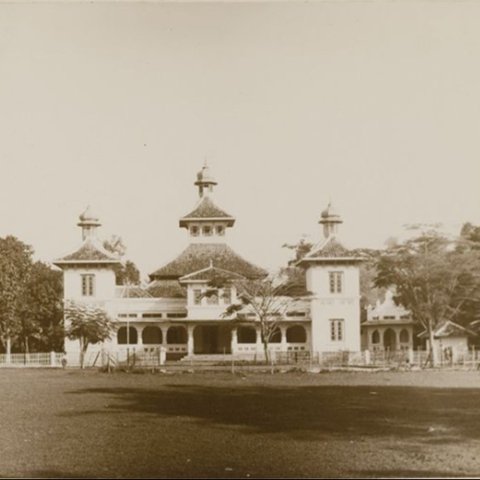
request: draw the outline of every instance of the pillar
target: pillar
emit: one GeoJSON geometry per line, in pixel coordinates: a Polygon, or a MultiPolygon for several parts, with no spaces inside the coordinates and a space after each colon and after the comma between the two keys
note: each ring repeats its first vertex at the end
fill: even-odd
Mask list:
{"type": "Polygon", "coordinates": [[[167,343],[167,339],[168,327],[160,327],[162,334],[162,346],[165,346],[166,348],[167,343]]]}
{"type": "Polygon", "coordinates": [[[284,325],[280,326],[281,336],[281,350],[282,352],[286,352],[287,350],[287,345],[286,330],[286,326],[282,326],[284,325]]]}
{"type": "Polygon", "coordinates": [[[255,328],[256,332],[256,348],[257,352],[261,352],[263,349],[263,347],[261,339],[261,330],[259,326],[258,326],[255,328]]]}
{"type": "Polygon", "coordinates": [[[193,355],[194,353],[194,335],[193,337],[194,326],[192,325],[188,325],[187,328],[187,355],[193,355]]]}
{"type": "Polygon", "coordinates": [[[233,327],[231,331],[231,353],[233,354],[237,353],[238,338],[237,337],[237,327],[233,327]]]}

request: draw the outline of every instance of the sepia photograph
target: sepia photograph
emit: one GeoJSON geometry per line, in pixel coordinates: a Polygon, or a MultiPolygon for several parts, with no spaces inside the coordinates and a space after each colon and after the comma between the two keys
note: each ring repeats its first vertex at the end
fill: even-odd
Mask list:
{"type": "Polygon", "coordinates": [[[158,1],[0,0],[0,478],[480,478],[480,2],[475,0],[158,1]]]}

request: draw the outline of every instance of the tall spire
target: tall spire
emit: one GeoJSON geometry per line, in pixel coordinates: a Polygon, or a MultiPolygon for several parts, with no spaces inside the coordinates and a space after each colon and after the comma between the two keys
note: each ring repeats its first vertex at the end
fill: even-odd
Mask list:
{"type": "Polygon", "coordinates": [[[327,238],[338,233],[338,225],[343,222],[340,216],[336,211],[332,205],[332,201],[329,200],[328,206],[321,214],[321,220],[318,222],[323,225],[323,230],[325,238],[327,238]]]}
{"type": "Polygon", "coordinates": [[[213,186],[218,184],[217,183],[213,176],[212,177],[206,158],[204,164],[201,170],[197,175],[197,179],[195,184],[199,189],[199,197],[201,198],[205,195],[210,195],[213,191],[213,186]]]}

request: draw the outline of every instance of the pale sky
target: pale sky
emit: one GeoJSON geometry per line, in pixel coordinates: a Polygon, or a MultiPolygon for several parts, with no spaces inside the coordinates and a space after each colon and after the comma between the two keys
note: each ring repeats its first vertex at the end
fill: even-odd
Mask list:
{"type": "Polygon", "coordinates": [[[235,3],[82,3],[0,4],[0,237],[11,233],[34,247],[38,258],[48,262],[75,249],[79,241],[78,215],[89,203],[102,219],[101,236],[120,235],[128,247],[127,256],[139,266],[144,277],[180,252],[187,244],[187,231],[178,228],[178,218],[191,210],[196,202],[195,176],[206,157],[217,180],[216,203],[237,218],[230,244],[248,260],[268,268],[280,267],[290,254],[280,246],[308,234],[313,241],[322,238],[318,220],[330,197],[343,217],[342,238],[348,247],[381,247],[386,238],[400,233],[405,222],[443,222],[449,229],[458,229],[467,220],[480,225],[480,2],[379,2],[235,3]]]}

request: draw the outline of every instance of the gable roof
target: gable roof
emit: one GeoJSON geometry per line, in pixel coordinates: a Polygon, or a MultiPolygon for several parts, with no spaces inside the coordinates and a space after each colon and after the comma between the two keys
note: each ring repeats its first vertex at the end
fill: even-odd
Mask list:
{"type": "Polygon", "coordinates": [[[208,196],[203,196],[200,200],[195,209],[188,214],[181,218],[179,223],[180,227],[186,226],[190,221],[199,220],[223,220],[227,221],[228,226],[233,226],[236,219],[215,205],[212,199],[208,196]]]}
{"type": "Polygon", "coordinates": [[[297,266],[303,263],[336,261],[349,262],[358,262],[362,261],[362,258],[352,251],[345,248],[340,242],[335,235],[331,235],[321,243],[315,247],[304,257],[297,262],[297,266]]]}
{"type": "MultiPolygon", "coordinates": [[[[454,322],[447,320],[438,325],[434,330],[434,338],[443,338],[453,336],[478,336],[478,334],[454,322]]],[[[422,338],[427,338],[428,334],[427,330],[423,330],[418,336],[422,338]]]]}
{"type": "Polygon", "coordinates": [[[98,264],[117,264],[121,262],[116,256],[104,249],[100,242],[87,238],[83,243],[78,250],[68,255],[54,261],[53,264],[60,267],[64,265],[87,264],[93,263],[98,264]]]}
{"type": "Polygon", "coordinates": [[[218,268],[211,265],[211,266],[195,272],[182,276],[178,281],[182,283],[187,283],[201,281],[209,281],[223,279],[221,280],[240,279],[244,278],[243,276],[237,273],[218,268]]]}
{"type": "Polygon", "coordinates": [[[166,279],[177,279],[191,273],[206,269],[211,266],[231,272],[247,278],[258,278],[268,275],[265,270],[252,264],[233,251],[228,245],[220,243],[218,244],[200,244],[191,244],[173,260],[149,275],[151,280],[166,279]]]}

